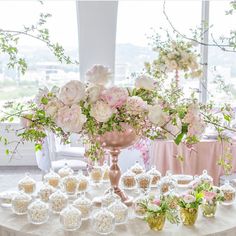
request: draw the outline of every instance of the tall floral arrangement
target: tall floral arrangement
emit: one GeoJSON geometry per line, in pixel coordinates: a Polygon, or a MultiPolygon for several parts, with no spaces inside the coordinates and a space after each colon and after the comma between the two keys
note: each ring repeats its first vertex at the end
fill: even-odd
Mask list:
{"type": "Polygon", "coordinates": [[[166,41],[161,39],[160,35],[156,34],[156,35],[152,37],[153,42],[152,44],[154,52],[157,52],[158,56],[152,63],[146,63],[147,72],[152,74],[156,77],[161,77],[169,73],[173,73],[177,82],[179,79],[179,77],[183,75],[186,79],[189,78],[198,78],[202,75],[202,71],[199,62],[199,54],[194,44],[191,42],[186,41],[178,37],[172,38],[168,32],[166,41]]]}
{"type": "Polygon", "coordinates": [[[68,142],[71,133],[76,133],[80,134],[87,144],[88,148],[85,154],[93,159],[97,159],[104,154],[102,147],[98,140],[99,136],[111,131],[121,131],[126,129],[127,125],[132,127],[139,136],[152,139],[161,138],[173,139],[176,144],[183,142],[191,145],[199,141],[199,139],[204,130],[206,125],[211,123],[217,130],[221,138],[223,130],[229,128],[225,125],[225,121],[230,122],[232,117],[231,109],[227,104],[213,113],[214,108],[213,104],[200,104],[193,94],[190,98],[185,98],[182,90],[178,82],[179,71],[185,73],[185,77],[200,76],[201,72],[197,54],[193,48],[193,45],[180,40],[169,40],[162,45],[159,41],[155,41],[154,49],[158,52],[157,59],[150,63],[146,63],[146,70],[136,78],[134,88],[117,87],[111,84],[112,76],[110,69],[102,65],[94,65],[86,74],[86,83],[75,80],[69,82],[60,88],[55,87],[50,90],[46,88],[41,90],[35,99],[25,104],[18,104],[8,103],[2,117],[1,121],[11,121],[16,117],[21,117],[25,126],[16,133],[20,138],[19,144],[28,141],[34,141],[36,144],[36,149],[40,149],[45,138],[48,130],[61,137],[63,142],[68,142]],[[170,83],[165,83],[167,79],[170,83]]]}
{"type": "Polygon", "coordinates": [[[86,75],[88,83],[84,83],[74,80],[69,82],[60,88],[54,87],[51,91],[46,88],[41,90],[34,100],[24,104],[15,104],[11,103],[7,104],[7,108],[11,110],[5,114],[1,121],[11,120],[16,116],[22,118],[22,122],[25,126],[17,135],[21,138],[21,142],[28,141],[35,141],[37,149],[40,149],[48,130],[61,137],[64,142],[68,142],[68,138],[71,133],[79,133],[88,143],[88,147],[87,155],[94,159],[98,158],[102,153],[100,144],[97,140],[98,136],[111,131],[117,130],[122,131],[127,125],[131,126],[140,136],[149,134],[154,124],[159,126],[164,125],[164,119],[166,119],[162,110],[154,110],[153,107],[157,106],[156,97],[156,90],[155,83],[151,78],[141,77],[137,80],[136,88],[131,89],[114,86],[108,86],[112,76],[109,68],[101,65],[96,65],[88,71],[86,75]]]}
{"type": "MultiPolygon", "coordinates": [[[[220,107],[211,102],[204,104],[198,101],[198,90],[193,91],[190,96],[186,96],[180,83],[180,79],[194,79],[198,80],[202,77],[202,73],[199,54],[197,48],[197,44],[181,37],[175,32],[172,34],[166,31],[166,39],[164,40],[157,34],[152,37],[152,44],[153,50],[157,53],[157,57],[151,62],[145,63],[145,73],[157,81],[158,91],[158,98],[165,110],[169,115],[170,119],[165,128],[166,130],[166,137],[169,138],[174,139],[177,144],[183,142],[190,146],[198,141],[207,126],[209,125],[215,129],[218,134],[218,139],[222,144],[222,150],[223,148],[223,142],[230,143],[231,141],[225,134],[225,130],[236,133],[236,130],[229,125],[234,117],[234,113],[232,108],[228,103],[220,107]]],[[[224,168],[227,174],[232,170],[232,155],[223,151],[221,156],[218,163],[224,168]]]]}

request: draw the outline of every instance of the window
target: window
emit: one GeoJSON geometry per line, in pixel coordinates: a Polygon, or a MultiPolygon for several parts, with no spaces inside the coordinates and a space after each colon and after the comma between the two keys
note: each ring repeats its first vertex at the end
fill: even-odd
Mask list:
{"type": "MultiPolygon", "coordinates": [[[[61,64],[56,60],[54,56],[44,44],[27,36],[20,41],[20,54],[26,57],[29,68],[24,76],[20,75],[17,71],[7,69],[7,57],[0,55],[0,105],[4,103],[6,100],[23,99],[34,97],[40,87],[56,85],[60,86],[70,79],[79,79],[79,70],[78,66],[61,64]]],[[[48,20],[47,27],[49,30],[53,42],[57,42],[63,46],[67,55],[74,59],[78,59],[78,46],[77,23],[75,1],[44,1],[43,5],[38,1],[9,1],[5,0],[0,2],[0,29],[17,30],[22,29],[23,25],[29,26],[37,22],[40,12],[53,14],[48,20]]]]}
{"type": "MultiPolygon", "coordinates": [[[[228,52],[223,52],[220,48],[216,47],[209,47],[208,64],[208,99],[220,104],[225,102],[230,103],[234,106],[236,105],[236,53],[228,52]],[[225,92],[223,88],[226,88],[225,92]]],[[[232,15],[226,15],[225,12],[230,9],[229,1],[211,1],[210,4],[209,25],[213,25],[210,31],[209,38],[210,44],[213,40],[213,38],[218,39],[222,36],[228,36],[231,29],[232,30],[236,30],[235,21],[236,23],[236,17],[235,13],[232,15]]]]}
{"type": "MultiPolygon", "coordinates": [[[[144,61],[151,61],[155,58],[156,54],[153,53],[149,45],[150,41],[148,38],[155,32],[161,33],[160,27],[170,29],[169,25],[163,13],[163,5],[164,1],[120,1],[118,8],[117,28],[116,51],[116,66],[115,70],[116,74],[116,84],[133,85],[135,82],[127,78],[132,72],[141,72],[144,66],[144,61]]],[[[188,34],[190,33],[189,29],[200,25],[201,21],[201,1],[166,1],[166,11],[169,17],[177,29],[184,34],[188,34]]],[[[193,79],[195,80],[188,80],[184,85],[185,90],[189,91],[189,87],[199,88],[199,80],[193,79]]]]}

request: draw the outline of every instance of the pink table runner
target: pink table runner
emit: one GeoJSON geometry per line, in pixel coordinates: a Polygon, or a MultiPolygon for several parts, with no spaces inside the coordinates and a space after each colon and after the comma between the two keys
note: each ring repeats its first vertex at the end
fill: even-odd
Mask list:
{"type": "MultiPolygon", "coordinates": [[[[178,146],[172,141],[159,141],[152,141],[149,152],[151,165],[156,165],[157,168],[164,176],[167,170],[171,170],[173,174],[181,174],[200,175],[205,168],[208,172],[214,179],[215,184],[219,184],[219,177],[224,174],[223,170],[217,163],[221,155],[222,151],[222,146],[219,141],[213,140],[204,140],[194,145],[192,151],[183,144],[178,146]],[[176,157],[178,153],[182,154],[184,161],[180,162],[176,157]]],[[[233,156],[233,172],[236,172],[236,143],[233,143],[230,147],[230,151],[232,152],[233,156]]]]}

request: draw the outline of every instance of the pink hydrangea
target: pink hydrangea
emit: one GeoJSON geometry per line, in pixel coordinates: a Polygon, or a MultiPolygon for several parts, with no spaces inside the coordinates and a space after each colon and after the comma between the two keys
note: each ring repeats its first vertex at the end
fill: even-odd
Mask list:
{"type": "Polygon", "coordinates": [[[72,132],[77,133],[81,131],[83,126],[86,121],[86,116],[82,114],[82,112],[80,106],[75,104],[70,107],[71,106],[64,106],[59,109],[57,115],[56,122],[58,126],[62,128],[65,132],[72,132]]]}
{"type": "Polygon", "coordinates": [[[128,91],[124,88],[122,88],[114,86],[115,87],[112,87],[103,91],[101,97],[111,108],[119,108],[126,103],[126,102],[128,98],[128,91]]]}

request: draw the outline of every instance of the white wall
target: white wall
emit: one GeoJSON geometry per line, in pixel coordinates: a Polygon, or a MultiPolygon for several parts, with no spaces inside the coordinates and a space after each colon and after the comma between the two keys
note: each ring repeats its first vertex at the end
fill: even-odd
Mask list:
{"type": "Polygon", "coordinates": [[[95,64],[102,64],[110,67],[113,73],[114,71],[115,54],[116,36],[116,26],[117,14],[118,2],[114,1],[77,1],[78,24],[79,44],[80,77],[82,81],[86,72],[90,67],[95,64]]]}

